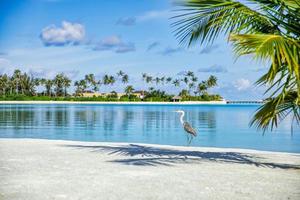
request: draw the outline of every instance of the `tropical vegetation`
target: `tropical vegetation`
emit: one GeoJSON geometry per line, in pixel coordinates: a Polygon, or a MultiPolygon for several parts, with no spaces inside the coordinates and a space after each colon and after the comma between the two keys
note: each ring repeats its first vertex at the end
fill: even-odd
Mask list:
{"type": "Polygon", "coordinates": [[[15,70],[11,77],[7,74],[0,74],[0,100],[59,100],[82,101],[167,101],[172,101],[172,98],[176,95],[167,93],[166,89],[171,87],[174,88],[182,89],[178,95],[185,101],[200,101],[221,100],[221,96],[217,94],[210,94],[208,90],[218,85],[216,76],[211,76],[206,80],[200,81],[198,83],[198,77],[195,76],[194,72],[189,71],[181,76],[176,76],[176,78],[161,76],[152,76],[143,72],[141,78],[145,84],[144,88],[140,91],[136,91],[135,86],[129,84],[129,75],[122,71],[115,74],[106,74],[102,77],[97,77],[93,74],[86,74],[83,79],[77,80],[73,82],[66,74],[60,73],[51,79],[34,77],[25,72],[25,74],[19,70],[15,70]],[[114,85],[120,85],[124,85],[124,92],[121,97],[115,90],[114,85]],[[103,87],[108,88],[111,92],[105,94],[99,93],[103,87]],[[92,94],[88,97],[83,95],[87,93],[92,94]],[[142,97],[136,95],[140,93],[142,97]]]}
{"type": "Polygon", "coordinates": [[[255,59],[269,63],[269,69],[263,76],[258,79],[257,84],[266,87],[266,93],[269,97],[267,101],[259,108],[254,117],[251,124],[263,129],[274,128],[284,119],[288,116],[292,116],[299,124],[300,120],[300,0],[247,0],[243,1],[233,0],[187,0],[181,2],[179,12],[174,18],[175,33],[181,44],[189,46],[198,42],[199,44],[212,45],[218,36],[228,36],[229,41],[233,43],[233,49],[237,57],[245,55],[252,55],[255,59]]]}

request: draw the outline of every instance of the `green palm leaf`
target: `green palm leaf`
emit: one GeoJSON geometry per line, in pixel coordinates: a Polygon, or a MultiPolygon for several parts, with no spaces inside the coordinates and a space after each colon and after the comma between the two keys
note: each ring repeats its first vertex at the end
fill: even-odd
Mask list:
{"type": "Polygon", "coordinates": [[[180,41],[180,43],[187,43],[189,45],[198,40],[202,43],[207,42],[211,42],[221,33],[225,34],[233,32],[238,32],[242,31],[246,33],[252,33],[256,31],[269,33],[275,30],[276,28],[267,17],[257,11],[253,10],[239,2],[228,0],[191,0],[184,3],[184,5],[188,9],[182,9],[178,11],[186,12],[173,18],[178,20],[172,24],[175,28],[176,36],[180,41]]]}
{"type": "Polygon", "coordinates": [[[283,94],[285,95],[280,95],[270,100],[259,108],[254,117],[250,123],[251,125],[255,125],[259,128],[263,128],[261,129],[266,130],[269,128],[272,129],[278,125],[278,123],[290,114],[292,114],[298,123],[300,120],[300,114],[299,99],[298,95],[296,91],[290,91],[283,94]]]}
{"type": "Polygon", "coordinates": [[[275,73],[282,65],[286,65],[289,73],[294,74],[298,80],[300,80],[299,71],[300,49],[300,43],[296,40],[279,35],[269,34],[233,34],[230,36],[230,40],[233,41],[235,54],[239,56],[247,54],[254,54],[255,58],[266,60],[264,59],[271,59],[272,63],[272,69],[274,74],[271,79],[274,79],[276,74],[275,73]]]}

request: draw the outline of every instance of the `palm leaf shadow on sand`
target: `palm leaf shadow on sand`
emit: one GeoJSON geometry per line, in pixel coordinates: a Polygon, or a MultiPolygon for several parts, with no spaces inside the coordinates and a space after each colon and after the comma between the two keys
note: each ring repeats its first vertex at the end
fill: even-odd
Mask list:
{"type": "Polygon", "coordinates": [[[277,168],[284,169],[300,169],[300,165],[296,165],[280,163],[264,162],[264,159],[253,155],[243,153],[233,152],[210,152],[196,151],[180,150],[141,145],[133,144],[127,144],[129,145],[108,146],[110,145],[105,146],[101,145],[97,146],[85,145],[65,145],[63,146],[84,149],[88,149],[94,152],[104,152],[110,154],[115,154],[129,157],[130,158],[112,160],[111,162],[123,164],[127,165],[148,166],[156,166],[160,165],[171,166],[172,164],[181,163],[201,162],[206,161],[222,163],[234,163],[252,165],[259,167],[277,168]]]}

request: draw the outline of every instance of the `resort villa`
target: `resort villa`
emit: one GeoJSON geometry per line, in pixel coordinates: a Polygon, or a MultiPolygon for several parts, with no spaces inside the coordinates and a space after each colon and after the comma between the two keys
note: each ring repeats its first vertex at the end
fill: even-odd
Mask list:
{"type": "MultiPolygon", "coordinates": [[[[122,97],[123,96],[128,95],[125,93],[121,93],[113,92],[105,93],[95,92],[88,90],[84,91],[84,92],[79,94],[80,96],[85,97],[105,97],[113,95],[117,96],[118,99],[122,97]]],[[[142,99],[144,98],[144,91],[135,91],[130,94],[133,95],[134,95],[139,98],[142,99]]]]}
{"type": "Polygon", "coordinates": [[[183,99],[182,98],[181,96],[174,96],[173,98],[172,96],[172,101],[175,102],[179,102],[183,99]]]}

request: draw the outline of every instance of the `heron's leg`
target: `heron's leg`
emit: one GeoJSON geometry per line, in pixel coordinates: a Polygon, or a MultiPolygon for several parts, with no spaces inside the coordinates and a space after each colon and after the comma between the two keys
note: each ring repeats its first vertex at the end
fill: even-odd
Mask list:
{"type": "Polygon", "coordinates": [[[187,147],[188,146],[191,144],[193,137],[192,135],[187,134],[188,139],[187,143],[188,143],[187,147]]]}
{"type": "Polygon", "coordinates": [[[190,135],[186,134],[187,138],[187,145],[189,142],[189,136],[190,135]]]}
{"type": "Polygon", "coordinates": [[[194,136],[190,136],[190,138],[188,144],[190,145],[192,141],[193,137],[194,136]]]}

